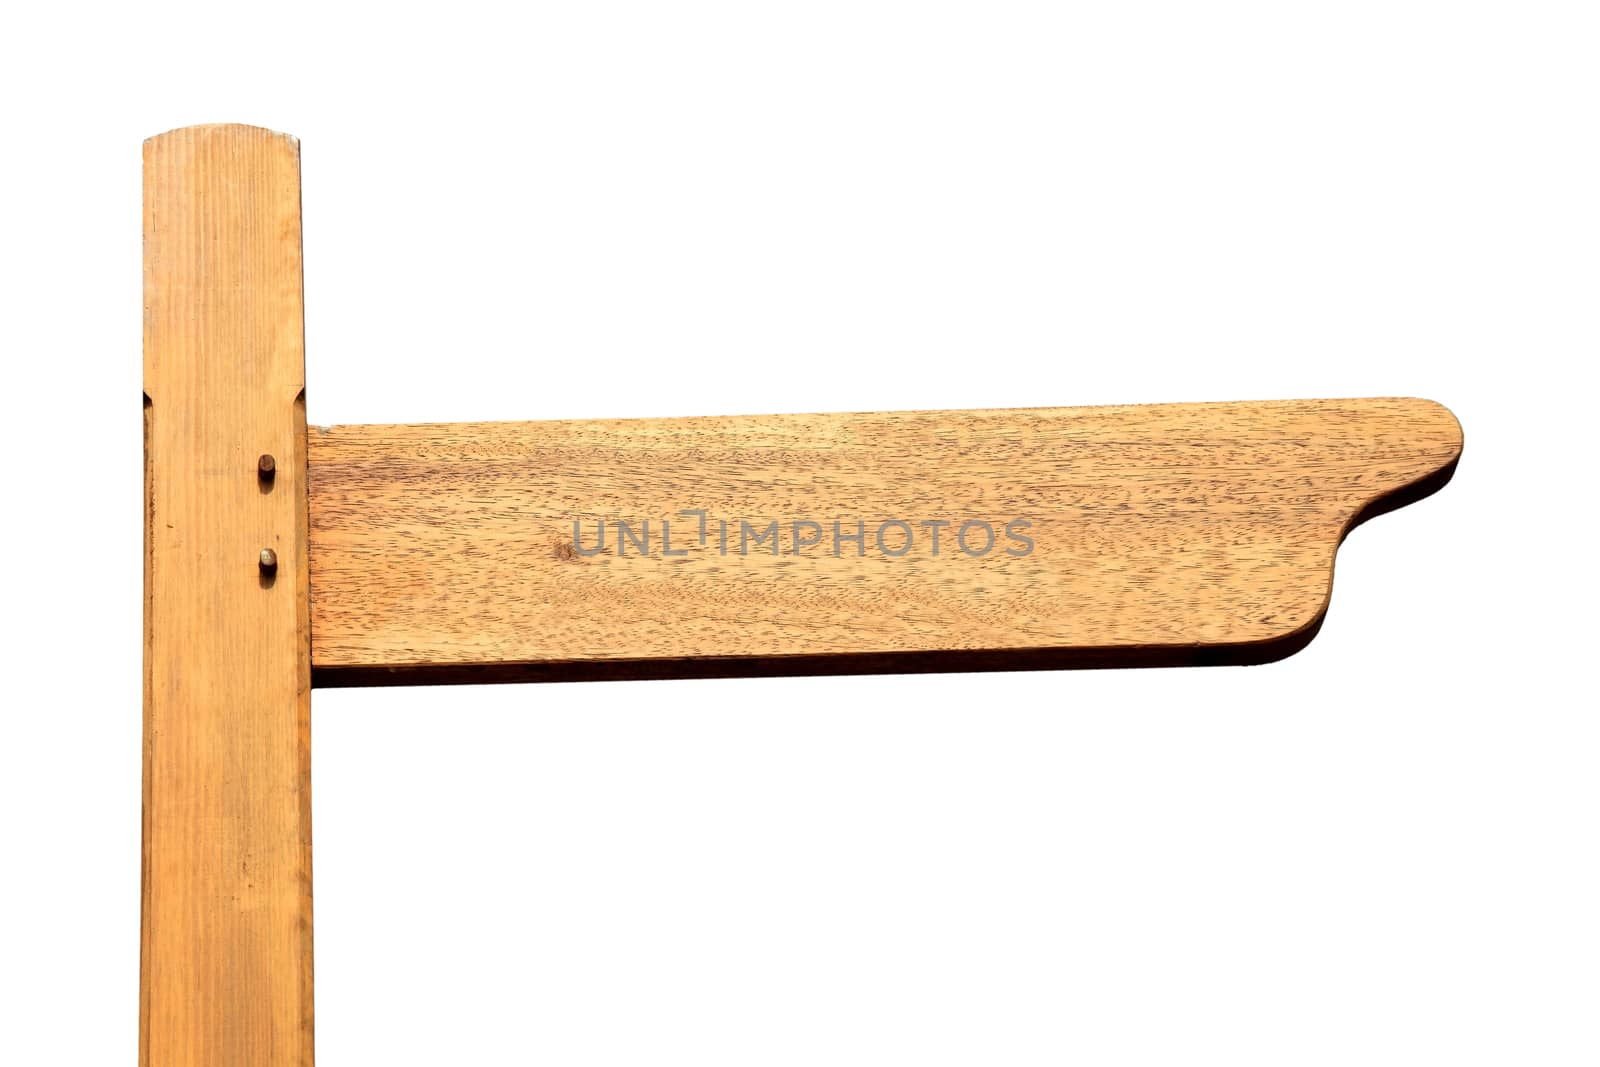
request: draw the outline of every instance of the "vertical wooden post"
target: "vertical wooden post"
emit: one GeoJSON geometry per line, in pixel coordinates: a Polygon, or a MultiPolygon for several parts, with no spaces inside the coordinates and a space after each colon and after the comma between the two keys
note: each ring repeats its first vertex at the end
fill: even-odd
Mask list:
{"type": "Polygon", "coordinates": [[[297,1067],[313,1063],[309,619],[299,152],[294,138],[244,125],[182,128],[150,139],[144,146],[145,625],[144,788],[140,1060],[143,1067],[297,1067]]]}

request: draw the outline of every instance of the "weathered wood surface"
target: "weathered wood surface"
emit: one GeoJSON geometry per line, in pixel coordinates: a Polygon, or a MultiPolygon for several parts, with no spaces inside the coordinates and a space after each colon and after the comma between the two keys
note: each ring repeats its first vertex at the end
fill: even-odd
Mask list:
{"type": "Polygon", "coordinates": [[[1462,445],[1459,424],[1443,406],[1411,398],[1013,410],[314,428],[309,437],[314,678],[319,685],[1264,661],[1291,653],[1312,637],[1329,601],[1335,549],[1355,521],[1435,490],[1449,478],[1462,445]],[[762,538],[777,522],[777,554],[762,538]]]}
{"type": "Polygon", "coordinates": [[[183,128],[151,139],[144,145],[145,636],[143,844],[140,1061],[146,1067],[301,1067],[313,1062],[309,704],[310,672],[298,142],[287,136],[241,125],[183,128]],[[276,554],[276,575],[264,574],[265,549],[276,554]],[[262,455],[274,457],[270,479],[262,468],[262,455]]]}

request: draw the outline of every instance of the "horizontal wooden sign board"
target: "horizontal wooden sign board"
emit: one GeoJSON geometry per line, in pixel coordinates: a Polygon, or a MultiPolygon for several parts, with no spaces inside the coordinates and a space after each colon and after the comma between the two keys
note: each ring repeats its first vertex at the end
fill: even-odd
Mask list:
{"type": "Polygon", "coordinates": [[[1445,407],[1420,399],[1359,399],[1004,410],[311,428],[308,443],[313,680],[320,685],[1261,662],[1290,654],[1312,638],[1329,602],[1335,552],[1344,534],[1363,518],[1431,492],[1448,480],[1463,444],[1459,424],[1445,407]]]}

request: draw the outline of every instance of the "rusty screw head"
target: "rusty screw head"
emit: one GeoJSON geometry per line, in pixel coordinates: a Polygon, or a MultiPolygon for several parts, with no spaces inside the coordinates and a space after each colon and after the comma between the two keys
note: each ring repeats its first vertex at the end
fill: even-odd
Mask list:
{"type": "Polygon", "coordinates": [[[274,550],[270,548],[263,548],[260,553],[259,560],[259,568],[262,575],[268,577],[275,576],[277,569],[277,558],[274,550]]]}
{"type": "Polygon", "coordinates": [[[258,460],[258,476],[261,481],[267,483],[272,482],[275,476],[275,461],[273,456],[269,454],[262,454],[258,460]]]}

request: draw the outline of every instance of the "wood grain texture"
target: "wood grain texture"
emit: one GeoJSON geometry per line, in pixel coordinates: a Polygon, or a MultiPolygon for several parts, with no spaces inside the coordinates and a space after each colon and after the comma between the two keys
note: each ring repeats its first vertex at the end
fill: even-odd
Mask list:
{"type": "Polygon", "coordinates": [[[143,885],[141,975],[141,1064],[272,1067],[313,1063],[309,760],[309,640],[299,158],[295,139],[249,126],[210,126],[174,130],[144,143],[144,350],[146,518],[143,885]],[[276,577],[264,577],[259,560],[266,547],[277,553],[276,577]],[[275,475],[269,482],[257,473],[261,454],[275,457],[275,475]]]}
{"type": "Polygon", "coordinates": [[[1443,406],[1413,398],[1012,410],[313,428],[309,444],[314,677],[317,685],[1253,662],[1286,656],[1313,636],[1329,600],[1335,549],[1354,522],[1437,489],[1450,476],[1462,445],[1459,424],[1443,406]],[[753,537],[778,522],[778,554],[753,537]],[[986,553],[982,528],[961,526],[987,521],[997,541],[986,553]],[[691,509],[707,512],[707,539],[701,537],[691,509]],[[721,522],[733,523],[732,545],[723,549],[721,522]],[[596,553],[598,523],[606,524],[605,551],[596,553]],[[864,546],[848,539],[862,523],[864,546]]]}

